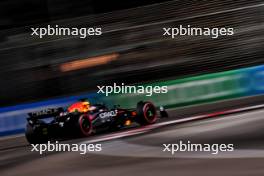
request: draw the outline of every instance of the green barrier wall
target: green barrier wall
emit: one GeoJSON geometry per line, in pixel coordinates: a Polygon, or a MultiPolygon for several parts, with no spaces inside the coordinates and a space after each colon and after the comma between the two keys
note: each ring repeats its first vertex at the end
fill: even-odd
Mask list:
{"type": "Polygon", "coordinates": [[[141,100],[150,101],[154,102],[158,106],[162,105],[168,108],[175,107],[204,103],[221,100],[245,96],[250,94],[256,88],[256,84],[253,83],[259,80],[255,80],[256,75],[262,75],[264,66],[261,66],[248,68],[217,73],[216,73],[175,80],[171,80],[167,81],[154,83],[143,85],[144,86],[151,85],[168,86],[168,93],[164,94],[154,94],[149,97],[144,94],[117,94],[105,97],[105,101],[107,101],[115,104],[119,104],[123,107],[130,108],[135,107],[136,103],[141,100]]]}

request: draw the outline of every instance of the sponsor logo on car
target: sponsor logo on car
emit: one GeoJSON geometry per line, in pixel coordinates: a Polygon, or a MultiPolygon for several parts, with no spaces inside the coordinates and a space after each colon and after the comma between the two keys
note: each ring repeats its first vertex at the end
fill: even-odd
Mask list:
{"type": "Polygon", "coordinates": [[[113,110],[113,111],[104,112],[99,114],[100,119],[101,118],[104,118],[113,117],[117,115],[117,110],[113,110]]]}

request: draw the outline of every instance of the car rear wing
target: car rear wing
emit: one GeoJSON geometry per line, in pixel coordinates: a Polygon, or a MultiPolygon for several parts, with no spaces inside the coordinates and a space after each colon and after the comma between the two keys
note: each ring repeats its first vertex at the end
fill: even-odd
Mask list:
{"type": "Polygon", "coordinates": [[[32,112],[28,113],[29,119],[42,119],[51,117],[55,117],[59,115],[62,111],[63,113],[63,108],[61,107],[59,108],[50,108],[35,112],[32,112]]]}

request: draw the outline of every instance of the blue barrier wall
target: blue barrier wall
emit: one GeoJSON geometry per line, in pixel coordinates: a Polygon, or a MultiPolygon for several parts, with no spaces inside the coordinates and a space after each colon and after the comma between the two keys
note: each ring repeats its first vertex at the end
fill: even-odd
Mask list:
{"type": "Polygon", "coordinates": [[[249,87],[249,91],[247,95],[252,95],[263,94],[264,92],[264,65],[259,66],[253,67],[242,69],[241,70],[242,73],[246,74],[248,79],[246,83],[244,83],[245,85],[249,87]]]}
{"type": "MultiPolygon", "coordinates": [[[[50,100],[13,106],[8,107],[0,108],[0,136],[2,136],[24,132],[24,130],[26,123],[27,113],[42,110],[40,109],[55,107],[66,107],[70,104],[82,98],[88,98],[91,103],[96,102],[109,101],[107,102],[103,102],[109,105],[113,104],[114,98],[109,97],[105,98],[96,93],[90,93],[77,96],[73,96],[69,97],[50,100]]],[[[220,89],[225,89],[229,90],[231,86],[244,91],[239,91],[240,93],[233,97],[251,96],[260,94],[264,94],[264,65],[260,65],[262,66],[257,66],[219,73],[220,77],[223,75],[231,75],[235,76],[230,83],[230,85],[226,85],[220,89]]],[[[124,100],[122,105],[129,103],[135,105],[136,101],[133,103],[133,97],[124,95],[124,100]]],[[[163,103],[160,98],[163,96],[159,96],[155,103],[156,104],[162,103],[164,105],[170,101],[167,97],[163,103]]],[[[195,83],[193,87],[188,87],[191,88],[196,89],[199,84],[195,83]]],[[[192,78],[186,78],[190,81],[187,82],[192,82],[193,79],[197,79],[194,77],[192,78]]],[[[213,74],[203,75],[203,77],[209,76],[213,74]]],[[[177,89],[172,89],[168,91],[177,91],[177,89]]],[[[176,83],[172,85],[169,85],[175,87],[176,83]]],[[[173,101],[177,101],[177,99],[172,99],[173,101]]],[[[201,80],[205,81],[205,77],[201,80]]],[[[209,80],[208,84],[211,84],[209,80]]],[[[173,80],[169,82],[173,82],[173,80]]],[[[237,91],[233,91],[234,93],[237,91]]],[[[212,80],[212,78],[209,79],[212,80]]]]}
{"type": "Polygon", "coordinates": [[[87,98],[92,102],[100,102],[100,97],[95,93],[91,93],[89,94],[85,94],[77,96],[73,96],[65,98],[62,98],[44,101],[13,106],[8,107],[0,108],[0,136],[2,136],[20,133],[24,132],[26,123],[27,113],[42,110],[40,109],[55,107],[66,107],[70,104],[82,98],[87,98]]]}

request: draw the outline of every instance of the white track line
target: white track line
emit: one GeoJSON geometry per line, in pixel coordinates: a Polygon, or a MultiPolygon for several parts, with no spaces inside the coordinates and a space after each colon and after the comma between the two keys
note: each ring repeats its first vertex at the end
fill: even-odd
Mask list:
{"type": "Polygon", "coordinates": [[[235,113],[252,110],[263,108],[264,108],[264,104],[260,104],[262,105],[258,105],[241,108],[233,109],[232,110],[220,111],[212,113],[201,115],[188,117],[188,118],[179,119],[165,122],[163,122],[147,126],[142,127],[140,128],[128,130],[129,131],[120,132],[112,134],[104,135],[98,138],[89,140],[82,141],[81,143],[95,143],[100,142],[127,137],[139,134],[145,133],[157,128],[163,127],[169,125],[177,124],[203,119],[220,116],[221,115],[226,115],[230,114],[235,113]]]}

